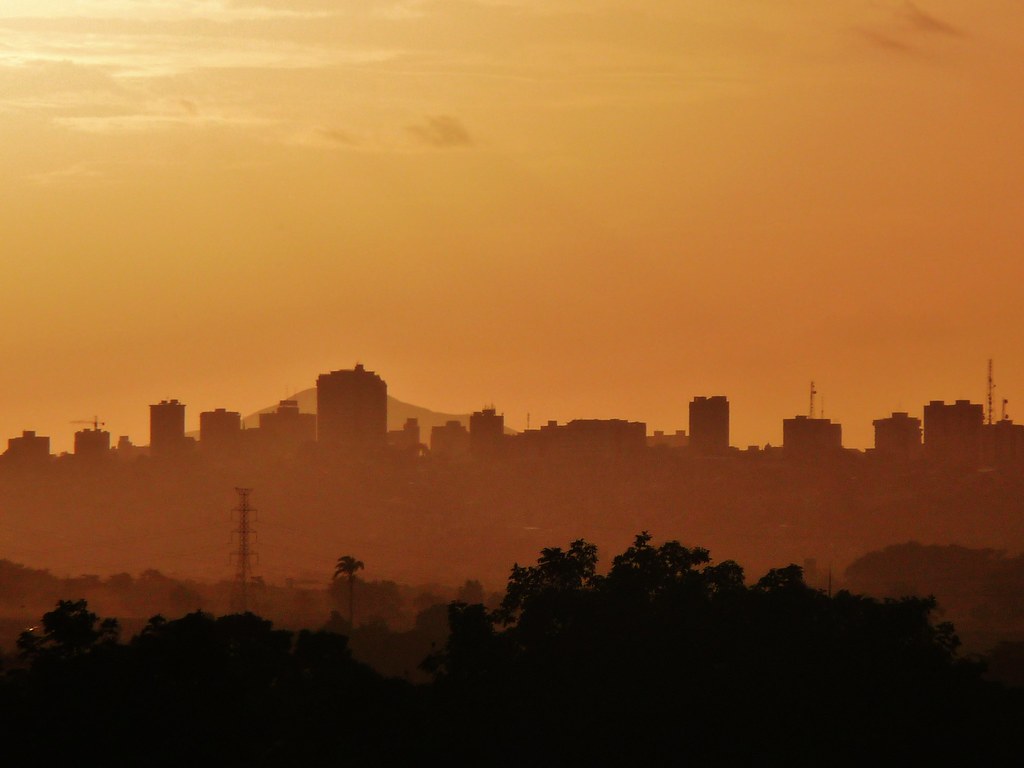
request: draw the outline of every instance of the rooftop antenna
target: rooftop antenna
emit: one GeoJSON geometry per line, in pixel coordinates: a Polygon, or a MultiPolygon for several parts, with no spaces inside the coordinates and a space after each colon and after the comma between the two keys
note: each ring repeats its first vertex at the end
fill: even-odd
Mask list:
{"type": "Polygon", "coordinates": [[[994,414],[993,400],[995,387],[993,373],[993,360],[991,357],[988,361],[987,399],[987,424],[993,425],[993,412],[994,414]]]}
{"type": "Polygon", "coordinates": [[[1003,397],[1001,405],[1001,420],[1005,422],[1008,418],[1007,411],[1008,399],[1004,398],[1003,397]]]}
{"type": "Polygon", "coordinates": [[[815,397],[817,393],[813,379],[810,383],[809,413],[810,418],[815,418],[815,397]]]}

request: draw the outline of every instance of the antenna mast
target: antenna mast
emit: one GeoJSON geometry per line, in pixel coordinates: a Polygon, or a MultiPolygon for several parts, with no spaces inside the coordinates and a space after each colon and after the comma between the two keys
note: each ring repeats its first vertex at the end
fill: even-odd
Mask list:
{"type": "Polygon", "coordinates": [[[253,571],[253,560],[257,557],[250,538],[255,536],[250,515],[257,511],[249,506],[249,498],[252,488],[235,488],[238,498],[238,505],[234,511],[237,515],[237,548],[233,555],[236,565],[236,573],[232,599],[232,610],[238,613],[247,613],[250,608],[250,587],[253,571]]]}
{"type": "Polygon", "coordinates": [[[993,420],[994,408],[993,403],[995,386],[993,374],[993,359],[989,358],[988,363],[987,398],[987,423],[992,426],[993,420]]]}
{"type": "Polygon", "coordinates": [[[810,384],[809,413],[810,418],[815,418],[815,397],[817,393],[813,379],[810,384]]]}

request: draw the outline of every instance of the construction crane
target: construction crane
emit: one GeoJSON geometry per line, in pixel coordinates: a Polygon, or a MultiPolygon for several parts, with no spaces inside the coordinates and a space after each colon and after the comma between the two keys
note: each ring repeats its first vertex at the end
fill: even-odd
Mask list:
{"type": "Polygon", "coordinates": [[[96,416],[91,420],[74,420],[69,423],[76,424],[91,424],[94,431],[98,431],[100,426],[105,426],[105,422],[100,422],[96,416]]]}

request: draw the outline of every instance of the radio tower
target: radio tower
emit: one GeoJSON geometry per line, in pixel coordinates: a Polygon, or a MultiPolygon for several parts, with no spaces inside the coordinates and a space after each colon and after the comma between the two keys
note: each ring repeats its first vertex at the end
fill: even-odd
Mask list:
{"type": "Polygon", "coordinates": [[[257,511],[249,506],[249,496],[252,489],[246,488],[235,488],[238,498],[238,505],[234,511],[237,515],[237,548],[232,557],[237,567],[231,603],[232,611],[245,614],[250,608],[250,587],[253,571],[253,559],[259,559],[253,548],[251,539],[255,538],[250,515],[257,511]]]}
{"type": "Polygon", "coordinates": [[[994,408],[993,403],[995,386],[993,372],[993,361],[990,357],[988,361],[987,401],[987,424],[993,425],[993,416],[994,408]]]}
{"type": "Polygon", "coordinates": [[[815,396],[818,394],[815,385],[814,381],[811,381],[810,386],[810,395],[809,416],[812,420],[815,418],[815,396]]]}

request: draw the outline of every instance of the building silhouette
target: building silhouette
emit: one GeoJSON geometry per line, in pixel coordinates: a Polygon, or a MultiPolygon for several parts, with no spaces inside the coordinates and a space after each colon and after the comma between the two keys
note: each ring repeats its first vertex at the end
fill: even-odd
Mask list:
{"type": "Polygon", "coordinates": [[[204,451],[225,454],[236,453],[240,448],[242,434],[240,412],[228,411],[224,408],[218,408],[213,411],[207,411],[200,413],[200,448],[204,451]]]}
{"type": "Polygon", "coordinates": [[[389,447],[402,452],[409,453],[418,453],[421,446],[421,429],[417,418],[413,417],[408,417],[401,429],[389,430],[387,434],[387,441],[389,447]]]}
{"type": "Polygon", "coordinates": [[[185,405],[174,399],[150,405],[150,452],[152,456],[161,456],[180,455],[190,443],[185,436],[185,405]]]}
{"type": "Polygon", "coordinates": [[[293,400],[281,400],[274,411],[259,414],[259,440],[264,448],[280,453],[293,454],[304,444],[315,442],[317,434],[317,418],[316,414],[300,413],[298,401],[293,400]]]}
{"type": "Polygon", "coordinates": [[[431,430],[431,455],[446,460],[461,459],[469,456],[471,441],[470,434],[459,420],[449,420],[442,426],[434,426],[431,430]]]}
{"type": "Polygon", "coordinates": [[[982,448],[984,464],[1001,469],[1014,469],[1024,466],[1024,424],[1016,424],[1006,417],[994,423],[982,425],[982,448]]]}
{"type": "Polygon", "coordinates": [[[317,380],[317,441],[322,445],[346,449],[373,450],[384,446],[387,438],[387,385],[378,375],[359,364],[352,370],[340,370],[320,375],[317,380]]]}
{"type": "Polygon", "coordinates": [[[792,418],[783,420],[783,451],[786,458],[813,459],[833,456],[842,450],[842,426],[828,419],[808,417],[802,414],[792,418]]]}
{"type": "Polygon", "coordinates": [[[929,460],[937,463],[976,466],[981,462],[981,451],[982,429],[984,419],[984,409],[982,405],[972,403],[968,400],[958,400],[951,404],[947,404],[942,401],[932,401],[924,407],[924,453],[929,460]]]}
{"type": "Polygon", "coordinates": [[[711,397],[696,397],[689,403],[689,424],[690,428],[689,445],[692,451],[702,454],[723,454],[729,450],[729,402],[725,396],[713,396],[711,397]]]}
{"type": "Polygon", "coordinates": [[[685,430],[675,430],[673,433],[669,434],[662,430],[655,430],[652,435],[647,436],[646,443],[648,447],[655,448],[686,448],[689,444],[689,439],[685,430]]]}
{"type": "Polygon", "coordinates": [[[562,425],[553,420],[536,430],[528,430],[520,434],[517,442],[533,455],[557,459],[567,459],[585,457],[615,457],[641,453],[647,446],[646,423],[616,419],[577,419],[562,425]]]}
{"type": "Polygon", "coordinates": [[[891,416],[873,421],[875,433],[875,454],[891,460],[905,461],[919,458],[922,452],[922,433],[921,420],[910,416],[905,412],[893,412],[891,416]]]}
{"type": "Polygon", "coordinates": [[[505,444],[504,418],[503,414],[498,414],[495,408],[491,407],[471,414],[469,431],[470,439],[470,451],[474,456],[479,457],[493,458],[500,454],[505,444]]]}
{"type": "Polygon", "coordinates": [[[81,459],[94,461],[109,458],[111,450],[111,437],[110,432],[97,428],[83,429],[76,432],[74,436],[74,455],[81,459]]]}
{"type": "Polygon", "coordinates": [[[10,462],[22,465],[36,465],[44,463],[50,459],[50,437],[36,435],[36,431],[24,430],[21,436],[8,439],[8,448],[4,455],[5,459],[10,462]]]}

